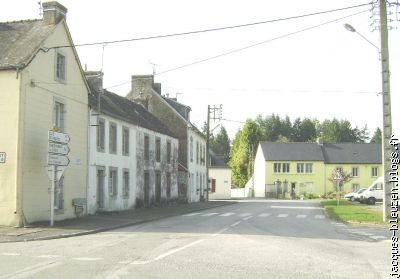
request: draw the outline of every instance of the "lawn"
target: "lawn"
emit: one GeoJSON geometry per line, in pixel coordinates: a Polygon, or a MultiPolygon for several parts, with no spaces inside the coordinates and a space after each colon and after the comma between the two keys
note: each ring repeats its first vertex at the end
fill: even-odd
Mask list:
{"type": "Polygon", "coordinates": [[[337,207],[336,200],[321,201],[321,205],[325,207],[329,214],[329,215],[338,220],[346,222],[374,223],[383,223],[382,217],[382,213],[376,211],[371,209],[364,205],[350,202],[346,200],[340,200],[340,203],[337,207]]]}

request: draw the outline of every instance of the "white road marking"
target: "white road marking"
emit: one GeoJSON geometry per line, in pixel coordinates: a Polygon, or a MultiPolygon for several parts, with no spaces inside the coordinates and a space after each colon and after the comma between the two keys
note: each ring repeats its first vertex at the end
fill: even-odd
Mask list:
{"type": "Polygon", "coordinates": [[[200,214],[200,212],[196,212],[194,213],[185,214],[182,216],[188,217],[198,215],[200,214]]]}
{"type": "Polygon", "coordinates": [[[276,216],[279,218],[284,218],[288,217],[288,214],[280,214],[276,216]]]}
{"type": "Polygon", "coordinates": [[[1,253],[1,255],[6,256],[19,256],[22,254],[18,253],[1,253]]]}
{"type": "Polygon", "coordinates": [[[374,234],[361,231],[356,232],[354,233],[357,234],[367,236],[373,236],[374,234]]]}
{"type": "Polygon", "coordinates": [[[369,237],[376,240],[381,239],[387,239],[387,237],[381,236],[371,236],[369,237]]]}
{"type": "Polygon", "coordinates": [[[148,261],[134,261],[129,264],[136,265],[142,265],[152,262],[150,260],[148,261]]]}
{"type": "Polygon", "coordinates": [[[122,264],[129,264],[134,262],[128,261],[121,261],[117,263],[122,264]]]}
{"type": "Polygon", "coordinates": [[[37,256],[37,258],[47,258],[48,259],[62,257],[59,255],[39,255],[41,256],[37,256]]]}
{"type": "Polygon", "coordinates": [[[85,257],[81,257],[79,258],[73,258],[73,260],[84,261],[95,261],[103,259],[101,258],[97,258],[85,257]]]}
{"type": "Polygon", "coordinates": [[[164,258],[171,255],[188,248],[204,241],[206,239],[200,239],[198,240],[197,240],[181,247],[174,249],[171,250],[156,257],[153,261],[156,261],[164,258]]]}
{"type": "Polygon", "coordinates": [[[241,223],[241,221],[238,221],[230,225],[230,227],[234,227],[241,223]]]}
{"type": "Polygon", "coordinates": [[[317,219],[325,219],[325,216],[323,215],[315,215],[314,218],[317,219]]]}
{"type": "Polygon", "coordinates": [[[247,220],[251,218],[253,218],[253,216],[248,216],[244,218],[243,219],[243,220],[247,220]]]}
{"type": "Polygon", "coordinates": [[[308,215],[304,215],[298,214],[300,215],[296,215],[296,218],[306,218],[307,216],[308,215]]]}
{"type": "Polygon", "coordinates": [[[323,208],[319,207],[304,207],[288,206],[271,206],[271,208],[287,209],[304,209],[319,210],[323,210],[323,208]]]}
{"type": "Polygon", "coordinates": [[[231,212],[227,212],[229,213],[225,213],[218,216],[223,216],[224,217],[233,215],[236,213],[231,212]]]}
{"type": "Polygon", "coordinates": [[[271,213],[261,213],[263,214],[259,214],[258,217],[267,217],[271,215],[271,213]]]}
{"type": "Polygon", "coordinates": [[[202,216],[209,216],[216,215],[219,213],[208,213],[201,215],[202,216]]]}
{"type": "Polygon", "coordinates": [[[243,217],[244,217],[252,215],[251,213],[243,213],[238,216],[243,217]]]}
{"type": "Polygon", "coordinates": [[[63,263],[60,261],[57,262],[53,261],[45,261],[47,262],[42,262],[38,264],[34,265],[28,267],[8,274],[0,275],[0,279],[6,279],[10,278],[14,279],[23,278],[35,278],[33,275],[43,270],[60,265],[63,263]]]}

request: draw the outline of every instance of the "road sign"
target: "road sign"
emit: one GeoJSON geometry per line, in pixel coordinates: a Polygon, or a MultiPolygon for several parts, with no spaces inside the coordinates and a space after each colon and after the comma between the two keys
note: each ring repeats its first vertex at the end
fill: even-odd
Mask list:
{"type": "Polygon", "coordinates": [[[334,175],[333,176],[333,180],[338,181],[342,181],[344,179],[342,174],[341,171],[337,171],[339,170],[335,171],[334,175]]]}
{"type": "MultiPolygon", "coordinates": [[[[54,166],[45,166],[46,172],[50,181],[53,181],[54,179],[54,173],[53,175],[54,170],[54,166]]],[[[61,178],[66,168],[64,167],[57,167],[56,170],[56,179],[58,182],[61,178]]]]}
{"type": "Polygon", "coordinates": [[[0,152],[0,163],[5,163],[6,161],[6,153],[4,152],[0,152]]]}
{"type": "Polygon", "coordinates": [[[69,135],[64,133],[56,132],[52,131],[48,131],[48,140],[53,142],[64,143],[66,144],[69,143],[70,139],[69,135]]]}
{"type": "Polygon", "coordinates": [[[48,156],[48,165],[65,166],[67,166],[68,165],[70,161],[68,157],[63,155],[53,154],[49,153],[48,156]]]}
{"type": "Polygon", "coordinates": [[[48,153],[53,153],[62,155],[66,155],[68,154],[70,150],[68,146],[69,145],[53,142],[49,142],[48,145],[48,153]]]}

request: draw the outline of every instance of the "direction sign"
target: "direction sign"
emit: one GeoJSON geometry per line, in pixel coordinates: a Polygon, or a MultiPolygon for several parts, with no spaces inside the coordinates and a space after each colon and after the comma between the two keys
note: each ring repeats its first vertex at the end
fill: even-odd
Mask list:
{"type": "Polygon", "coordinates": [[[333,180],[338,181],[342,181],[344,179],[342,174],[341,171],[335,171],[334,175],[333,176],[333,180]]]}
{"type": "Polygon", "coordinates": [[[68,157],[67,156],[54,154],[49,153],[48,156],[48,165],[65,166],[67,166],[68,165],[70,161],[68,157]]]}
{"type": "MultiPolygon", "coordinates": [[[[54,166],[45,166],[46,172],[50,181],[53,181],[54,179],[54,166]]],[[[58,167],[56,170],[56,179],[58,182],[61,178],[66,168],[64,167],[58,167]]]]}
{"type": "Polygon", "coordinates": [[[48,142],[48,153],[53,153],[62,155],[66,155],[68,154],[70,150],[68,146],[69,145],[58,143],[52,142],[48,142]]]}
{"type": "Polygon", "coordinates": [[[69,135],[64,133],[56,132],[52,131],[48,131],[48,140],[51,141],[61,143],[65,143],[65,144],[69,143],[70,139],[69,135]]]}

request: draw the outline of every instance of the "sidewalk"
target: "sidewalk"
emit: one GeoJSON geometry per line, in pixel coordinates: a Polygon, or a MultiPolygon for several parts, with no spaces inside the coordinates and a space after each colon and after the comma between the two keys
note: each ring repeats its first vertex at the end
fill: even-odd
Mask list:
{"type": "Polygon", "coordinates": [[[209,201],[207,202],[202,202],[186,204],[177,204],[160,207],[144,208],[120,212],[114,212],[104,213],[97,215],[92,215],[74,219],[55,222],[54,227],[50,227],[48,222],[44,223],[37,223],[25,228],[17,228],[0,226],[0,243],[43,240],[62,238],[96,233],[133,225],[184,214],[236,203],[235,201],[209,201]]]}

